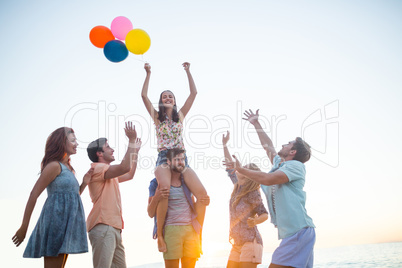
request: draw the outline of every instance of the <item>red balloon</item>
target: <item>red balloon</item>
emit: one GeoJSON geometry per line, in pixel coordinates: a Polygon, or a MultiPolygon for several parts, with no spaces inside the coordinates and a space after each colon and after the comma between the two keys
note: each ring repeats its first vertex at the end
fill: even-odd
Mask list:
{"type": "Polygon", "coordinates": [[[91,43],[95,46],[99,48],[104,48],[105,44],[110,41],[115,39],[110,29],[104,26],[95,26],[90,32],[89,36],[91,43]]]}

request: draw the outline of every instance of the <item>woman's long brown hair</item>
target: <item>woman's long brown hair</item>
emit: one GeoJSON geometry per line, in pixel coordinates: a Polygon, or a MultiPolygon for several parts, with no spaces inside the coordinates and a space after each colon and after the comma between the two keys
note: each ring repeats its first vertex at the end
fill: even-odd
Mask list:
{"type": "MultiPolygon", "coordinates": [[[[67,137],[70,133],[74,133],[74,129],[66,127],[61,127],[52,132],[47,139],[45,150],[45,154],[42,161],[41,166],[41,171],[42,173],[47,164],[53,161],[57,161],[60,162],[66,155],[66,145],[67,137]]],[[[70,164],[70,160],[69,158],[67,164],[71,170],[74,170],[70,164]]]]}
{"type": "Polygon", "coordinates": [[[162,122],[166,120],[166,109],[164,106],[162,99],[163,93],[168,92],[172,93],[175,103],[173,107],[172,116],[172,120],[177,123],[178,123],[180,118],[179,117],[177,109],[176,100],[176,99],[173,93],[169,90],[164,90],[160,95],[160,97],[158,107],[159,108],[158,113],[158,119],[161,123],[162,122]]]}

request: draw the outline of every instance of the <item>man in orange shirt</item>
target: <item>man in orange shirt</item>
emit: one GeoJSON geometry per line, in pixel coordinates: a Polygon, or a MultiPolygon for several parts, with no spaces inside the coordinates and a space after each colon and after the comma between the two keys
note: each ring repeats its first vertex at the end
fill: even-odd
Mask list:
{"type": "Polygon", "coordinates": [[[87,149],[88,155],[92,162],[93,173],[88,184],[89,192],[93,203],[93,207],[87,219],[87,229],[92,248],[93,265],[95,268],[102,267],[127,267],[125,257],[124,247],[122,243],[121,233],[124,226],[122,215],[121,196],[120,197],[119,183],[133,179],[137,164],[138,154],[141,144],[141,140],[137,139],[137,135],[134,125],[130,122],[126,124],[125,133],[129,140],[128,149],[122,161],[119,165],[110,165],[115,159],[113,155],[114,150],[109,145],[106,138],[100,138],[90,143],[87,149]]]}

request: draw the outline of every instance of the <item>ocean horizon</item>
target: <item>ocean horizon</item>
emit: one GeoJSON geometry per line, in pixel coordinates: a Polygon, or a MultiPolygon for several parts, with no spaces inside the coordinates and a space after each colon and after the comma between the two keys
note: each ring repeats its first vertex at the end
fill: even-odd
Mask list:
{"type": "MultiPolygon", "coordinates": [[[[402,267],[402,242],[393,242],[391,243],[367,244],[346,246],[330,248],[322,248],[314,250],[314,267],[317,268],[331,267],[342,268],[369,268],[373,267],[390,268],[398,268],[402,267]]],[[[201,256],[200,260],[197,262],[196,267],[201,268],[222,268],[226,267],[227,259],[228,256],[212,257],[201,256]]],[[[159,268],[164,267],[164,263],[160,262],[156,263],[152,263],[135,266],[131,266],[128,268],[159,268]]],[[[264,252],[263,260],[262,264],[258,265],[258,268],[268,267],[271,261],[272,252],[264,252]]]]}

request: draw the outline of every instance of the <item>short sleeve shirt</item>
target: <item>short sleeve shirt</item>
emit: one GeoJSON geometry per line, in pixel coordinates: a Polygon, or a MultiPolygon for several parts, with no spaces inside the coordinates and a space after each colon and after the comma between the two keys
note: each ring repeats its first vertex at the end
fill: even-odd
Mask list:
{"type": "Polygon", "coordinates": [[[281,158],[277,155],[276,155],[273,162],[273,167],[271,172],[275,172],[278,170],[286,174],[289,180],[287,183],[270,186],[262,186],[262,189],[267,198],[268,206],[271,216],[271,221],[278,229],[278,238],[281,239],[288,237],[296,233],[303,228],[308,227],[315,227],[312,220],[308,215],[305,207],[306,199],[306,194],[303,190],[305,182],[305,173],[306,175],[305,165],[299,161],[295,160],[286,161],[281,163],[281,158]]]}
{"type": "Polygon", "coordinates": [[[110,166],[104,163],[92,163],[91,166],[95,169],[88,185],[90,195],[93,205],[93,207],[87,219],[87,230],[89,231],[98,224],[105,224],[120,230],[124,228],[124,224],[122,216],[122,209],[118,178],[108,179],[104,178],[106,172],[110,166]]]}

